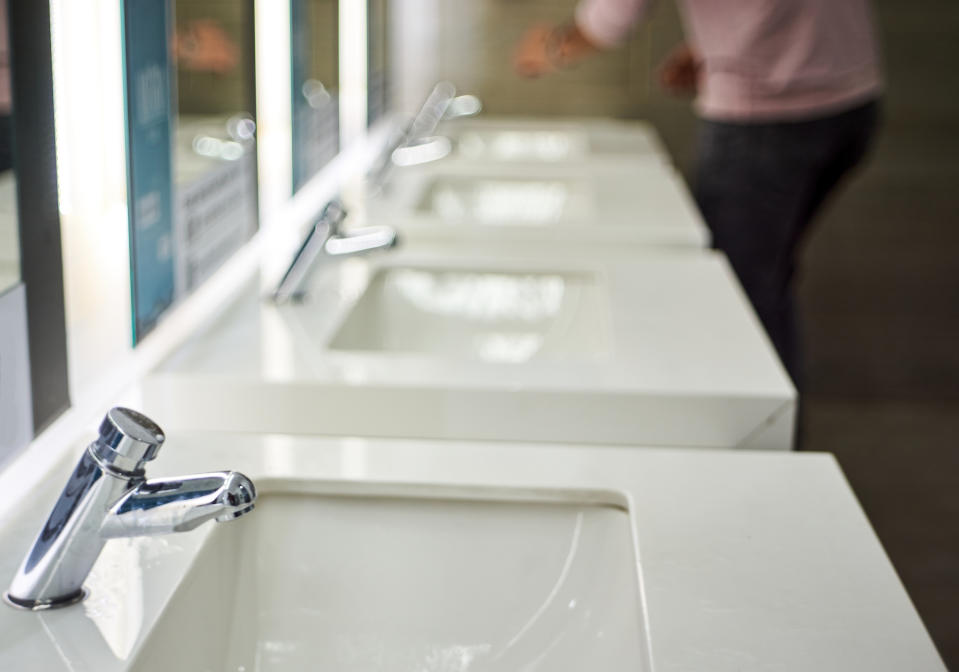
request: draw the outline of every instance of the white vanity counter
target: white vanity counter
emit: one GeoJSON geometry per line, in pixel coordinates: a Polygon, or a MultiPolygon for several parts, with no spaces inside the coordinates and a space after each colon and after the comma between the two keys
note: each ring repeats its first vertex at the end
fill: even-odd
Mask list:
{"type": "Polygon", "coordinates": [[[476,245],[492,239],[529,248],[550,250],[563,246],[586,253],[595,248],[611,247],[676,246],[699,249],[709,246],[710,233],[681,175],[669,165],[660,162],[629,164],[610,162],[516,163],[440,162],[392,169],[383,189],[362,203],[371,224],[390,224],[411,240],[458,241],[463,245],[476,245]]]}
{"type": "Polygon", "coordinates": [[[608,444],[787,449],[791,446],[796,393],[723,257],[716,253],[645,255],[628,260],[591,261],[420,257],[400,251],[363,259],[320,260],[305,304],[277,306],[264,301],[253,287],[214,324],[191,339],[144,381],[144,410],[177,428],[448,439],[509,440],[608,444]]]}
{"type": "MultiPolygon", "coordinates": [[[[91,595],[78,606],[39,614],[21,612],[0,604],[0,669],[21,672],[54,672],[183,669],[305,669],[290,662],[306,654],[339,670],[396,669],[387,662],[422,657],[401,669],[468,669],[513,670],[543,659],[598,621],[585,598],[609,588],[610,573],[569,574],[577,549],[586,555],[608,535],[579,536],[580,524],[567,526],[568,561],[527,569],[557,582],[544,603],[516,622],[535,625],[486,637],[487,622],[464,624],[460,639],[449,641],[445,630],[411,630],[405,626],[424,617],[414,604],[386,603],[383,619],[340,617],[336,610],[366,599],[376,606],[375,573],[360,583],[302,586],[299,611],[271,602],[268,589],[284,576],[270,575],[268,584],[252,587],[262,600],[229,609],[230,594],[207,604],[203,596],[232,590],[234,573],[246,563],[279,556],[296,582],[365,572],[366,563],[386,562],[390,572],[410,572],[409,586],[424,590],[424,598],[459,588],[449,567],[402,566],[403,558],[358,555],[348,566],[339,565],[340,544],[363,543],[335,524],[350,502],[388,501],[399,512],[413,501],[431,501],[433,514],[419,527],[428,546],[432,528],[446,536],[445,519],[454,509],[498,501],[536,513],[544,502],[603,509],[625,516],[633,549],[621,549],[635,562],[639,584],[616,583],[641,609],[632,636],[637,670],[736,672],[849,672],[941,672],[946,669],[833,458],[826,455],[424,442],[171,432],[157,460],[147,466],[152,477],[229,468],[247,472],[260,489],[256,511],[235,522],[170,536],[110,541],[86,583],[91,595]],[[313,502],[312,518],[301,519],[272,543],[257,530],[257,516],[271,517],[290,496],[313,502]],[[283,557],[284,539],[297,550],[308,540],[316,548],[306,556],[283,557]],[[397,644],[396,633],[436,645],[428,650],[397,644]],[[543,627],[555,635],[542,640],[543,627]],[[568,593],[571,584],[586,592],[568,593]]],[[[21,504],[0,516],[0,578],[9,581],[78,456],[80,447],[21,504]]],[[[381,538],[395,528],[370,526],[361,508],[348,517],[381,538]]],[[[449,612],[448,620],[462,625],[473,607],[449,612]]],[[[560,659],[550,670],[588,669],[560,659]]],[[[587,646],[608,651],[601,632],[587,646]]],[[[473,523],[478,536],[486,535],[479,515],[473,523]]],[[[494,593],[521,588],[492,585],[494,593]]]]}
{"type": "Polygon", "coordinates": [[[439,123],[436,133],[452,140],[452,151],[444,161],[448,163],[459,161],[500,163],[613,162],[634,163],[640,161],[670,163],[670,156],[655,128],[647,122],[604,118],[570,117],[553,118],[484,115],[476,117],[460,118],[439,123]]]}

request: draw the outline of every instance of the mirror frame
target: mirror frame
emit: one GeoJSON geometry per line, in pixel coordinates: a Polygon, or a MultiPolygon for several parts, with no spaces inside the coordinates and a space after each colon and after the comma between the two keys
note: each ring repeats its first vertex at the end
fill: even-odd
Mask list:
{"type": "Polygon", "coordinates": [[[26,289],[34,436],[70,407],[68,376],[64,289],[57,174],[50,13],[49,2],[32,0],[8,0],[8,19],[10,28],[11,80],[13,97],[14,159],[18,203],[21,279],[26,289]]]}

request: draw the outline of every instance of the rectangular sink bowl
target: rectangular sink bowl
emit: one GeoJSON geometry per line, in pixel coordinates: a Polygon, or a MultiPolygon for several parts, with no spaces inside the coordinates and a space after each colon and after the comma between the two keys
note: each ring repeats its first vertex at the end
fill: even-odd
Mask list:
{"type": "Polygon", "coordinates": [[[587,184],[578,180],[553,178],[507,178],[442,175],[436,177],[426,190],[417,207],[417,212],[449,219],[472,219],[478,223],[496,225],[544,225],[557,222],[564,217],[587,217],[593,208],[592,194],[587,184]]]}
{"type": "Polygon", "coordinates": [[[268,672],[314,670],[356,671],[465,672],[470,670],[576,672],[590,670],[642,672],[649,667],[635,551],[627,512],[615,506],[571,503],[276,494],[260,497],[256,514],[242,525],[220,526],[211,533],[130,667],[137,672],[180,670],[268,672]]]}
{"type": "Polygon", "coordinates": [[[642,122],[625,122],[608,119],[590,119],[568,120],[498,117],[493,116],[451,121],[440,125],[439,132],[454,140],[454,158],[474,161],[546,163],[578,160],[603,159],[652,159],[668,162],[669,156],[653,126],[642,122]]]}
{"type": "Polygon", "coordinates": [[[475,129],[458,132],[455,138],[457,155],[470,159],[502,161],[560,161],[581,158],[590,154],[589,140],[584,132],[573,130],[534,130],[517,130],[475,129]]]}
{"type": "Polygon", "coordinates": [[[724,258],[716,254],[642,255],[627,260],[513,259],[501,247],[499,256],[481,257],[419,255],[402,250],[381,257],[354,258],[317,270],[304,303],[277,306],[264,303],[253,288],[207,330],[168,358],[143,384],[144,406],[176,429],[418,438],[713,447],[789,448],[795,414],[795,392],[724,258]]]}
{"type": "Polygon", "coordinates": [[[408,268],[379,268],[329,344],[332,350],[344,350],[428,353],[435,356],[461,358],[503,363],[547,359],[595,358],[607,354],[609,337],[602,283],[595,275],[585,272],[505,272],[408,268]]]}
{"type": "Polygon", "coordinates": [[[709,233],[682,178],[670,167],[663,164],[599,164],[574,161],[532,164],[455,161],[407,167],[393,171],[380,192],[350,205],[365,212],[368,222],[387,223],[399,229],[405,244],[444,240],[472,246],[486,238],[548,256],[559,247],[568,247],[573,251],[620,249],[625,245],[642,246],[663,245],[701,248],[708,243],[709,233]]]}

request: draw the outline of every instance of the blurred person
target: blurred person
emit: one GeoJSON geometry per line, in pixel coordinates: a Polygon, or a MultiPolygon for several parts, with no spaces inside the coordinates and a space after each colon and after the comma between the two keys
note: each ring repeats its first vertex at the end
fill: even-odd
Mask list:
{"type": "MultiPolygon", "coordinates": [[[[696,94],[696,108],[701,121],[693,189],[696,201],[713,235],[713,245],[727,255],[791,378],[801,388],[801,363],[793,282],[798,248],[816,212],[840,181],[862,159],[875,133],[882,85],[877,44],[869,0],[678,0],[688,41],[676,47],[658,70],[660,85],[673,94],[696,94]]],[[[621,45],[648,10],[652,0],[579,0],[572,21],[560,26],[538,25],[529,29],[517,45],[513,66],[522,76],[537,77],[573,66],[594,53],[621,45]]]]}

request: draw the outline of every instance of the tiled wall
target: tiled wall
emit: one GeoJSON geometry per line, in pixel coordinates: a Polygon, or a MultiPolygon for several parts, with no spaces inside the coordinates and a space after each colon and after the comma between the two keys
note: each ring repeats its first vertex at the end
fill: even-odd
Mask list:
{"type": "Polygon", "coordinates": [[[558,23],[569,18],[572,6],[571,0],[454,0],[440,3],[439,53],[440,73],[460,88],[477,94],[483,99],[489,111],[494,113],[551,114],[626,114],[632,106],[646,97],[648,87],[649,36],[633,41],[624,49],[608,53],[554,77],[532,80],[520,79],[512,70],[511,58],[516,42],[528,27],[538,22],[558,23]]]}
{"type": "Polygon", "coordinates": [[[696,123],[687,100],[678,100],[662,92],[656,83],[656,66],[669,51],[683,39],[681,23],[674,2],[659,2],[654,5],[649,18],[623,48],[598,55],[571,69],[540,79],[524,79],[515,74],[512,67],[512,58],[516,43],[527,28],[539,22],[556,23],[570,20],[576,0],[444,0],[439,2],[438,69],[440,77],[452,81],[461,90],[480,95],[488,112],[497,114],[552,115],[593,115],[650,119],[657,125],[681,166],[689,161],[696,123]]]}
{"type": "Polygon", "coordinates": [[[311,25],[310,30],[312,41],[312,65],[311,76],[322,82],[327,86],[336,88],[339,78],[337,54],[338,26],[337,0],[312,0],[310,4],[311,9],[310,16],[311,25]]]}

